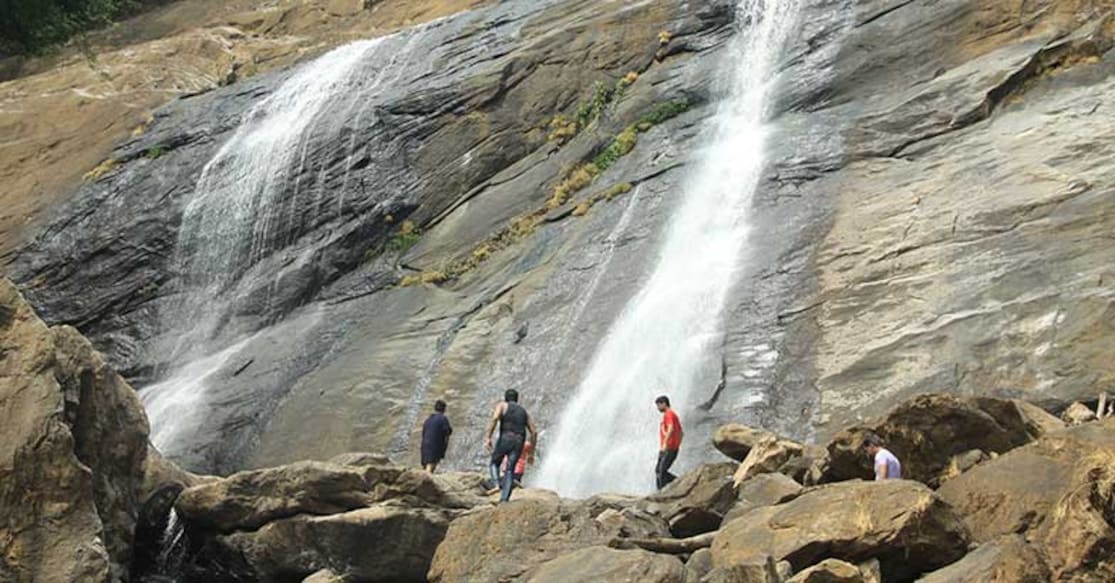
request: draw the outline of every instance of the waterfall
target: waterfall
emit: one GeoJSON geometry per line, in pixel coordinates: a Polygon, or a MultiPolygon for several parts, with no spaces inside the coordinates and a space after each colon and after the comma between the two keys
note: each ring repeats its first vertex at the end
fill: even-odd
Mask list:
{"type": "Polygon", "coordinates": [[[658,394],[669,395],[685,426],[687,412],[693,410],[706,387],[697,385],[701,370],[720,360],[714,349],[719,346],[726,298],[747,255],[745,245],[749,230],[748,215],[765,160],[765,144],[769,131],[767,123],[779,59],[796,26],[797,8],[794,0],[741,0],[736,17],[742,28],[728,47],[725,94],[707,132],[706,147],[664,237],[655,268],[639,292],[632,298],[599,347],[585,377],[561,417],[553,443],[540,445],[545,457],[537,482],[564,495],[578,497],[600,492],[642,493],[653,489],[659,416],[653,401],[658,394]]]}
{"type": "Polygon", "coordinates": [[[216,372],[250,341],[253,328],[282,312],[272,305],[283,267],[313,260],[306,254],[290,257],[283,251],[304,233],[325,222],[344,220],[344,190],[325,187],[331,172],[347,185],[359,128],[374,123],[371,101],[379,90],[416,71],[409,64],[410,43],[424,27],[401,33],[347,44],[295,69],[271,94],[250,109],[232,135],[205,165],[185,206],[172,263],[179,278],[174,300],[159,313],[163,339],[158,347],[171,368],[161,381],[140,392],[152,425],[152,441],[165,453],[174,454],[177,439],[196,429],[207,417],[206,389],[216,372]],[[314,155],[342,143],[341,165],[314,155]]]}

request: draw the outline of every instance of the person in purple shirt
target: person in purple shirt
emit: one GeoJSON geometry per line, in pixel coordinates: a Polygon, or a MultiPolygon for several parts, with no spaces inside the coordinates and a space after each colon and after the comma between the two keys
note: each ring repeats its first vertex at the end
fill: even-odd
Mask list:
{"type": "Polygon", "coordinates": [[[891,479],[901,479],[901,463],[895,455],[884,447],[882,439],[877,434],[868,434],[864,441],[864,449],[873,459],[873,464],[876,481],[891,479]]]}
{"type": "Polygon", "coordinates": [[[435,412],[429,416],[423,425],[421,447],[421,463],[423,468],[431,474],[435,472],[438,464],[445,456],[447,450],[449,438],[452,433],[452,428],[446,414],[447,404],[442,400],[437,400],[434,406],[435,412]]]}

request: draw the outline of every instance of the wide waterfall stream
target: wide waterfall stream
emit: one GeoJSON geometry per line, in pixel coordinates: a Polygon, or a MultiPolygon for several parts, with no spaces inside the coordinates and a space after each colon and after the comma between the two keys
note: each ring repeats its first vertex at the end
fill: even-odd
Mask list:
{"type": "Polygon", "coordinates": [[[554,443],[547,444],[538,484],[567,496],[585,496],[600,492],[642,493],[653,489],[658,415],[653,402],[657,394],[668,393],[685,424],[685,412],[696,406],[702,386],[697,386],[700,371],[716,358],[725,300],[747,255],[748,214],[765,159],[764,150],[769,130],[767,122],[780,57],[796,25],[796,2],[781,0],[741,0],[736,18],[743,28],[728,49],[726,84],[721,104],[707,133],[706,146],[665,237],[655,269],[637,295],[632,298],[597,350],[591,366],[561,418],[554,443]]]}
{"type": "MultiPolygon", "coordinates": [[[[381,87],[395,82],[402,74],[409,74],[409,41],[421,32],[422,26],[409,32],[344,45],[300,67],[269,96],[250,110],[232,136],[205,166],[184,211],[174,260],[181,277],[176,301],[160,313],[160,324],[166,338],[161,348],[177,366],[161,382],[145,389],[141,394],[151,420],[153,443],[167,454],[175,455],[177,437],[195,429],[206,414],[206,385],[212,375],[251,340],[236,322],[241,313],[269,313],[272,290],[246,284],[244,276],[268,261],[309,226],[340,217],[344,207],[344,189],[329,193],[323,186],[327,172],[343,172],[345,184],[352,163],[340,168],[306,169],[307,151],[340,141],[349,149],[348,158],[357,144],[346,133],[353,126],[368,122],[366,100],[381,87]]],[[[307,258],[295,257],[281,260],[297,262],[307,258]]],[[[282,286],[277,280],[269,288],[282,286]]]]}

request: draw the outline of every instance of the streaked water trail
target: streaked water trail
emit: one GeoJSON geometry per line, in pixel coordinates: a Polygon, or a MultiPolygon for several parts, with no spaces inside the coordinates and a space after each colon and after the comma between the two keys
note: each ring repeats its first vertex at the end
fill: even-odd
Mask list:
{"type": "Polygon", "coordinates": [[[653,489],[658,417],[652,401],[658,393],[668,393],[683,415],[703,398],[697,382],[701,369],[720,358],[715,349],[719,345],[725,300],[747,258],[748,215],[764,163],[770,107],[780,58],[796,27],[797,5],[793,0],[740,0],[737,19],[742,28],[728,49],[722,99],[704,141],[708,146],[698,163],[667,231],[654,270],[642,289],[632,298],[596,352],[592,364],[562,416],[553,444],[541,444],[546,453],[538,484],[574,498],[600,492],[642,493],[653,489]]]}

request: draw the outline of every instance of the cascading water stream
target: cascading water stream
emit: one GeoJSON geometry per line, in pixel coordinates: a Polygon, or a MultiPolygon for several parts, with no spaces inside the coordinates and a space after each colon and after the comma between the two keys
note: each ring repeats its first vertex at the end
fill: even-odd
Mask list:
{"type": "Polygon", "coordinates": [[[765,160],[765,144],[769,131],[767,121],[780,57],[796,26],[797,8],[795,0],[741,0],[736,18],[744,27],[729,46],[730,79],[710,129],[708,144],[668,230],[652,275],[609,330],[577,392],[562,415],[553,444],[541,444],[545,455],[538,481],[540,485],[574,497],[603,492],[641,493],[653,489],[658,417],[653,401],[657,394],[667,393],[683,415],[700,399],[698,380],[703,367],[720,365],[714,349],[719,343],[726,298],[746,257],[745,243],[749,232],[748,215],[765,160]]]}
{"type": "Polygon", "coordinates": [[[243,311],[268,314],[275,281],[267,285],[251,273],[313,225],[342,219],[344,188],[337,192],[323,186],[331,173],[343,173],[342,183],[346,183],[351,168],[356,129],[372,122],[368,98],[403,75],[415,72],[409,65],[410,42],[421,28],[399,34],[344,45],[300,67],[270,95],[250,110],[234,133],[206,164],[184,211],[173,261],[180,278],[176,301],[160,313],[160,325],[166,339],[160,347],[173,367],[164,380],[140,392],[152,424],[152,442],[164,452],[174,455],[178,438],[197,427],[206,415],[206,388],[213,374],[250,341],[236,320],[243,311]],[[307,151],[341,140],[348,146],[343,167],[307,167],[307,151]]]}

